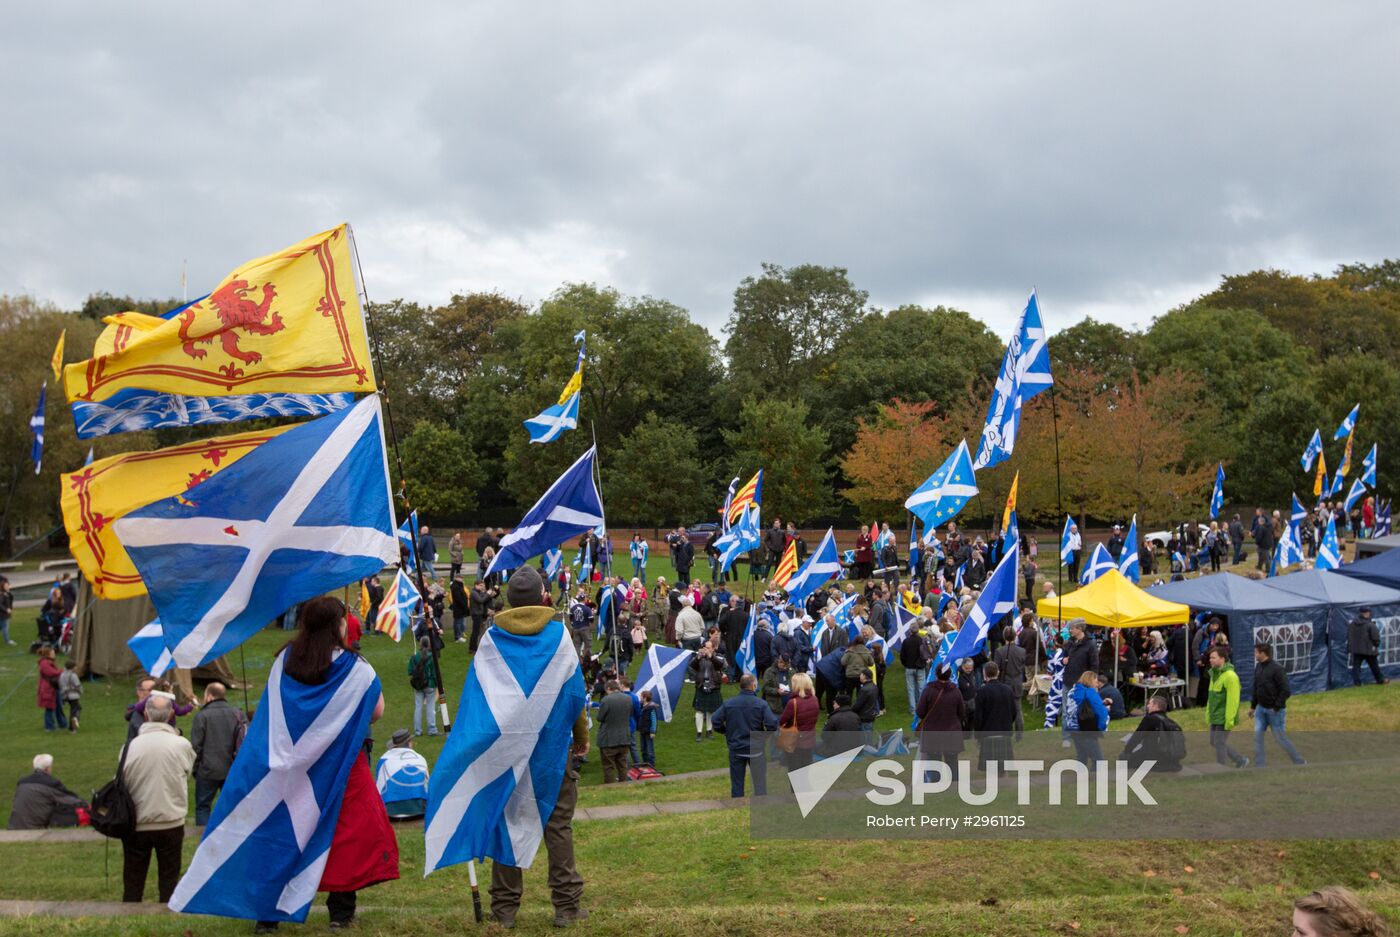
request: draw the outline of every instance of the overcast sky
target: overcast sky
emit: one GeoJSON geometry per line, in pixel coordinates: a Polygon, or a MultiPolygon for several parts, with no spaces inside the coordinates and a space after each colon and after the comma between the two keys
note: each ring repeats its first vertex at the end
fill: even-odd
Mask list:
{"type": "Polygon", "coordinates": [[[534,302],[567,280],[589,280],[673,300],[718,334],[738,281],[764,262],[839,264],[884,308],[908,302],[957,304],[1004,333],[1035,284],[1052,331],[1088,315],[1135,325],[1213,286],[1222,274],[1267,266],[1326,273],[1338,262],[1400,255],[1399,5],[1391,2],[1321,3],[598,3],[4,3],[0,48],[0,293],[31,293],[71,307],[93,290],[140,296],[179,295],[181,261],[188,261],[191,295],[209,289],[236,264],[348,219],[354,226],[371,297],[440,301],[456,290],[495,289],[534,302]]]}

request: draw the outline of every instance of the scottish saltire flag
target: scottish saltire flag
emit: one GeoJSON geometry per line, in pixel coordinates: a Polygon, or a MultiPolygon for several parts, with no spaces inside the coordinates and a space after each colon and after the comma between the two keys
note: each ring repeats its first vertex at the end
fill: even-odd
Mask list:
{"type": "Polygon", "coordinates": [[[216,396],[195,396],[167,393],[128,387],[99,402],[76,400],[69,403],[78,437],[84,439],[125,432],[182,426],[216,424],[263,418],[324,415],[347,408],[355,403],[355,394],[348,392],[319,394],[311,393],[275,393],[216,396]]]}
{"type": "Polygon", "coordinates": [[[1340,439],[1344,436],[1348,436],[1353,432],[1359,413],[1359,403],[1357,403],[1343,420],[1334,433],[1334,440],[1340,439]]]}
{"type": "Polygon", "coordinates": [[[887,527],[881,529],[874,542],[874,548],[877,552],[893,539],[893,532],[887,527]]]}
{"type": "Polygon", "coordinates": [[[408,747],[387,749],[377,762],[375,776],[376,786],[386,806],[407,801],[426,801],[430,774],[426,760],[419,753],[408,747]]]}
{"type": "Polygon", "coordinates": [[[173,659],[165,643],[163,630],[160,621],[156,619],[143,627],[127,641],[128,646],[139,662],[146,674],[153,678],[160,678],[173,664],[173,659]]]}
{"type": "Polygon", "coordinates": [[[1218,463],[1213,490],[1210,503],[1210,515],[1213,520],[1218,518],[1218,514],[1220,509],[1223,504],[1223,486],[1225,479],[1225,473],[1222,463],[1218,463]]]}
{"type": "Polygon", "coordinates": [[[580,392],[575,392],[563,402],[546,408],[539,414],[522,422],[529,432],[530,443],[548,443],[559,437],[563,432],[577,428],[580,397],[580,392]]]}
{"type": "Polygon", "coordinates": [[[149,590],[177,666],[196,667],[231,650],[295,604],[375,574],[399,558],[378,396],[371,395],[345,411],[293,427],[184,493],[138,508],[115,522],[116,533],[149,590]]]}
{"type": "Polygon", "coordinates": [[[406,553],[406,557],[401,560],[409,572],[416,572],[418,563],[418,545],[417,541],[419,523],[415,509],[397,529],[396,535],[402,551],[406,553]]]}
{"type": "Polygon", "coordinates": [[[1140,582],[1141,574],[1139,558],[1139,543],[1136,524],[1136,517],[1134,513],[1130,526],[1127,538],[1118,566],[1120,573],[1134,583],[1140,582]]]}
{"type": "Polygon", "coordinates": [[[1297,522],[1291,522],[1284,530],[1275,549],[1274,563],[1275,571],[1303,562],[1304,558],[1297,522]]]}
{"type": "Polygon", "coordinates": [[[1073,534],[1077,527],[1068,515],[1063,529],[1060,548],[1060,554],[1063,565],[1068,565],[1073,561],[1076,551],[1073,545],[1073,534]]]}
{"type": "Polygon", "coordinates": [[[405,571],[401,567],[395,576],[392,594],[386,595],[379,608],[373,627],[375,631],[389,636],[396,642],[400,642],[404,633],[412,633],[412,619],[421,602],[421,594],[405,571]]]}
{"type": "Polygon", "coordinates": [[[1315,459],[1323,450],[1323,445],[1320,433],[1320,429],[1315,429],[1314,433],[1307,445],[1303,454],[1300,459],[1300,462],[1304,471],[1311,471],[1315,459]]]}
{"type": "Polygon", "coordinates": [[[1335,517],[1329,517],[1324,535],[1318,547],[1315,565],[1318,570],[1330,570],[1338,568],[1341,564],[1341,550],[1336,531],[1335,517]]]}
{"type": "Polygon", "coordinates": [[[966,566],[965,562],[959,565],[955,571],[954,582],[953,587],[955,592],[960,593],[964,586],[964,575],[966,566]]]}
{"type": "Polygon", "coordinates": [[[725,497],[723,506],[720,515],[720,524],[721,532],[727,532],[730,526],[729,515],[729,510],[733,501],[740,480],[740,476],[735,476],[729,484],[725,497]]]}
{"type": "Polygon", "coordinates": [[[966,441],[964,439],[943,464],[909,496],[904,506],[918,517],[930,531],[942,523],[953,518],[978,491],[966,441]]]}
{"type": "Polygon", "coordinates": [[[597,622],[596,635],[600,638],[604,636],[606,622],[611,608],[615,605],[626,602],[630,596],[630,591],[620,583],[609,588],[605,587],[601,592],[596,618],[597,622]]]}
{"type": "Polygon", "coordinates": [[[1345,478],[1339,471],[1333,477],[1327,492],[1327,497],[1333,497],[1341,493],[1345,482],[1345,478]]]}
{"type": "Polygon", "coordinates": [[[916,628],[919,617],[898,602],[893,607],[895,619],[895,627],[885,646],[885,658],[887,666],[893,663],[895,657],[903,643],[916,628]]]}
{"type": "Polygon", "coordinates": [[[1117,564],[1102,543],[1097,543],[1080,575],[1080,585],[1087,585],[1107,572],[1118,568],[1117,564]]]}
{"type": "Polygon", "coordinates": [[[649,647],[637,674],[633,691],[639,695],[642,691],[649,690],[660,707],[662,721],[671,722],[675,708],[679,705],[686,673],[694,652],[653,643],[649,647]]]}
{"type": "Polygon", "coordinates": [[[847,597],[831,611],[835,623],[846,630],[849,640],[854,641],[858,640],[860,635],[860,628],[853,616],[854,606],[857,595],[853,593],[847,597]]]}
{"type": "Polygon", "coordinates": [[[789,601],[800,606],[806,598],[839,573],[841,569],[833,532],[830,527],[814,551],[788,581],[785,587],[789,601]]]}
{"type": "Polygon", "coordinates": [[[594,479],[595,448],[591,447],[554,482],[514,528],[502,539],[497,553],[487,571],[488,575],[500,568],[520,568],[531,558],[603,523],[603,507],[594,479]]]}
{"type": "Polygon", "coordinates": [[[1366,487],[1362,480],[1358,477],[1353,483],[1345,499],[1344,508],[1346,511],[1350,512],[1354,504],[1364,496],[1366,491],[1366,487]]]}
{"type": "Polygon", "coordinates": [[[529,869],[540,845],[545,825],[554,808],[569,755],[573,725],[584,710],[586,695],[580,662],[568,629],[553,619],[536,635],[516,635],[496,627],[488,628],[466,678],[456,721],[432,773],[425,824],[425,873],[459,863],[488,857],[506,865],[529,869]]]}
{"type": "Polygon", "coordinates": [[[1010,340],[993,392],[974,464],[977,470],[995,465],[1009,458],[1013,451],[1023,404],[1052,385],[1048,347],[1035,293],[1032,292],[1010,340]]]}
{"type": "Polygon", "coordinates": [[[337,650],[323,684],[304,685],[283,672],[284,653],[279,653],[270,672],[267,685],[196,852],[168,905],[173,911],[265,921],[304,921],[323,875],[350,770],[362,753],[372,713],[381,696],[381,685],[372,667],[356,654],[337,650]]]}
{"type": "Polygon", "coordinates": [[[563,564],[563,553],[557,546],[546,551],[543,556],[542,568],[547,581],[554,581],[558,576],[563,564]]]}
{"type": "Polygon", "coordinates": [[[957,632],[944,658],[955,666],[962,658],[974,656],[985,644],[989,629],[1001,621],[1004,616],[1016,609],[1016,602],[1018,571],[1018,549],[1010,549],[1000,561],[986,584],[968,618],[957,632]]]}
{"type": "Polygon", "coordinates": [[[734,656],[735,667],[742,673],[756,674],[756,665],[754,659],[754,638],[756,627],[757,603],[751,603],[747,622],[740,642],[734,656]]]}
{"type": "Polygon", "coordinates": [[[41,387],[41,391],[35,411],[28,424],[33,438],[31,450],[31,458],[37,476],[41,471],[45,426],[46,381],[41,387]]]}
{"type": "Polygon", "coordinates": [[[1002,536],[1003,548],[1013,542],[1019,542],[1019,531],[1018,514],[1014,509],[1007,513],[1004,522],[1003,532],[1002,536]]]}
{"type": "Polygon", "coordinates": [[[912,576],[917,574],[920,564],[921,555],[920,544],[920,539],[917,529],[917,525],[911,517],[909,541],[909,551],[908,555],[909,573],[912,576]]]}
{"type": "Polygon", "coordinates": [[[1377,486],[1377,478],[1378,444],[1373,444],[1373,447],[1363,461],[1362,466],[1363,471],[1360,477],[1361,481],[1373,488],[1377,486]]]}
{"type": "Polygon", "coordinates": [[[743,555],[760,546],[762,542],[762,536],[760,524],[760,508],[758,504],[753,504],[744,510],[738,522],[716,540],[715,547],[721,551],[720,562],[721,572],[725,572],[743,555]]]}
{"type": "Polygon", "coordinates": [[[1307,518],[1308,512],[1296,495],[1296,493],[1292,493],[1292,499],[1290,519],[1290,524],[1295,526],[1299,524],[1307,518]]]}
{"type": "Polygon", "coordinates": [[[1372,535],[1372,539],[1391,535],[1392,524],[1391,509],[1391,501],[1387,499],[1379,504],[1376,511],[1376,524],[1372,535]]]}
{"type": "Polygon", "coordinates": [[[1053,383],[1047,337],[1036,294],[1033,289],[1023,312],[1018,330],[1018,370],[1022,401],[1028,401],[1051,387],[1053,383]]]}

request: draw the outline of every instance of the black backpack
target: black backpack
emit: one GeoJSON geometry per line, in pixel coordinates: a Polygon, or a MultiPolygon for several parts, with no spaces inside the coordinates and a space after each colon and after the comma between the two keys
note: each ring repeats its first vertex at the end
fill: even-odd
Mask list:
{"type": "Polygon", "coordinates": [[[427,689],[429,684],[428,676],[427,659],[420,653],[415,656],[412,670],[410,674],[410,685],[415,690],[421,691],[427,689]]]}
{"type": "Polygon", "coordinates": [[[117,772],[114,778],[93,794],[90,806],[90,823],[93,829],[106,837],[123,839],[135,831],[137,819],[135,804],[124,782],[124,769],[129,745],[123,747],[117,772]]]}

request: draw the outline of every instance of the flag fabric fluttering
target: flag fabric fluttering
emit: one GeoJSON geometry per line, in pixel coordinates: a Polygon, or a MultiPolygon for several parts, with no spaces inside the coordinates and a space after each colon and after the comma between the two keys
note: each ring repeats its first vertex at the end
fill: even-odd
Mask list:
{"type": "Polygon", "coordinates": [[[260,398],[243,407],[237,398],[246,395],[354,393],[376,390],[359,293],[354,276],[349,227],[343,224],[277,252],[246,263],[228,275],[211,294],[161,317],[126,311],[106,318],[107,327],[95,343],[92,358],[65,366],[64,379],[69,403],[103,405],[107,411],[98,418],[74,408],[75,423],[88,424],[92,435],[136,429],[124,419],[130,405],[166,412],[179,411],[179,401],[152,399],[151,394],[221,399],[221,412],[198,411],[202,421],[174,412],[175,425],[277,414],[258,411],[271,402],[260,398]],[[138,392],[135,398],[118,397],[125,392],[138,392]]]}
{"type": "Polygon", "coordinates": [[[715,541],[714,547],[721,551],[720,558],[721,572],[727,572],[740,556],[760,546],[762,542],[762,534],[760,518],[760,506],[754,502],[746,508],[737,523],[715,541]]]}
{"type": "Polygon", "coordinates": [[[531,558],[603,523],[603,507],[594,479],[595,448],[590,447],[554,482],[514,528],[502,539],[498,550],[487,571],[488,576],[498,569],[521,567],[531,558]]]}
{"type": "Polygon", "coordinates": [[[405,633],[412,633],[412,622],[414,613],[418,610],[422,599],[421,594],[405,570],[401,567],[396,574],[391,593],[385,595],[373,625],[374,631],[388,635],[396,642],[400,641],[405,633]]]}
{"type": "Polygon", "coordinates": [[[51,369],[55,380],[59,382],[62,378],[62,372],[66,334],[66,329],[62,329],[60,333],[51,360],[51,369]]]}
{"type": "Polygon", "coordinates": [[[1392,526],[1391,501],[1387,499],[1378,504],[1376,511],[1376,524],[1371,538],[1374,539],[1391,535],[1392,526]]]}
{"type": "Polygon", "coordinates": [[[928,531],[932,531],[939,525],[955,517],[963,507],[978,491],[966,441],[964,439],[943,464],[909,496],[904,506],[921,520],[928,531]]]}
{"type": "Polygon", "coordinates": [[[1214,486],[1210,502],[1210,515],[1213,520],[1218,518],[1220,508],[1223,506],[1223,486],[1226,476],[1223,467],[1223,463],[1218,463],[1215,477],[1214,486]]]}
{"type": "Polygon", "coordinates": [[[734,656],[734,663],[739,672],[756,675],[756,667],[754,645],[756,627],[757,603],[750,603],[749,614],[742,637],[734,656]]]}
{"type": "Polygon", "coordinates": [[[797,570],[797,541],[794,539],[787,544],[773,577],[774,584],[780,588],[784,588],[797,570]]]}
{"type": "Polygon", "coordinates": [[[586,704],[584,679],[571,634],[561,621],[552,618],[538,634],[518,635],[497,627],[487,629],[465,681],[456,721],[432,772],[425,823],[425,872],[486,857],[511,867],[530,868],[542,840],[545,826],[554,809],[569,756],[572,731],[586,704]]]}
{"type": "Polygon", "coordinates": [[[1300,459],[1300,462],[1304,471],[1311,471],[1314,459],[1323,452],[1323,445],[1320,433],[1320,429],[1315,429],[1314,433],[1307,445],[1303,454],[1300,459]]]}
{"type": "Polygon", "coordinates": [[[984,427],[973,466],[978,470],[998,464],[1011,456],[1018,431],[1023,404],[1052,386],[1048,346],[1036,296],[1033,290],[1012,335],[991,398],[984,427]]]}
{"type": "Polygon", "coordinates": [[[1349,513],[1357,501],[1366,494],[1366,486],[1362,479],[1358,477],[1352,484],[1351,488],[1345,497],[1344,508],[1349,513]]]}
{"type": "Polygon", "coordinates": [[[806,598],[831,579],[838,575],[841,569],[840,562],[835,542],[833,529],[829,528],[814,551],[788,581],[785,587],[790,602],[800,606],[806,598]]]}
{"type": "Polygon", "coordinates": [[[1307,519],[1307,511],[1294,493],[1292,497],[1291,514],[1275,549],[1274,564],[1274,574],[1283,568],[1304,562],[1304,554],[1301,539],[1301,524],[1307,519]]]}
{"type": "Polygon", "coordinates": [[[1060,555],[1063,565],[1069,566],[1073,561],[1076,551],[1073,542],[1072,528],[1076,526],[1072,518],[1067,516],[1062,534],[1060,546],[1060,555]]]}
{"type": "Polygon", "coordinates": [[[1141,574],[1139,555],[1139,544],[1137,530],[1137,517],[1135,513],[1131,521],[1128,535],[1119,560],[1118,567],[1121,574],[1136,584],[1140,582],[1141,574]]]}
{"type": "Polygon", "coordinates": [[[1338,427],[1334,434],[1333,440],[1341,439],[1342,437],[1351,435],[1355,427],[1359,412],[1359,401],[1347,415],[1338,427]]]}
{"type": "Polygon", "coordinates": [[[1317,456],[1317,467],[1313,489],[1313,494],[1318,497],[1325,497],[1329,489],[1326,465],[1325,453],[1319,452],[1317,456]]]}
{"type": "Polygon", "coordinates": [[[1315,567],[1320,570],[1330,570],[1335,569],[1341,565],[1341,551],[1336,530],[1335,517],[1329,517],[1325,532],[1319,545],[1316,558],[1315,567]]]}
{"type": "Polygon", "coordinates": [[[1331,478],[1331,483],[1327,490],[1327,497],[1333,497],[1342,493],[1345,482],[1345,478],[1339,471],[1331,478]]]}
{"type": "Polygon", "coordinates": [[[885,645],[885,661],[887,666],[892,664],[903,643],[916,629],[920,618],[900,603],[896,603],[892,608],[895,618],[895,626],[885,645]]]}
{"type": "Polygon", "coordinates": [[[46,381],[42,386],[35,411],[28,424],[33,439],[31,449],[31,458],[36,476],[41,472],[45,430],[46,381]]]}
{"type": "Polygon", "coordinates": [[[1019,482],[1019,469],[1014,476],[1008,494],[1002,517],[1002,532],[1009,530],[1014,521],[1013,515],[1016,511],[1016,504],[1019,482]]]}
{"type": "Polygon", "coordinates": [[[172,911],[265,921],[305,921],[329,857],[348,777],[356,759],[363,758],[363,747],[373,712],[381,696],[381,684],[369,663],[357,655],[337,650],[322,684],[302,684],[284,673],[285,650],[276,656],[266,687],[192,861],[168,903],[172,911]]]}
{"type": "Polygon", "coordinates": [[[1080,575],[1080,585],[1087,585],[1111,570],[1115,570],[1119,567],[1103,543],[1097,543],[1080,575]]]}
{"type": "Polygon", "coordinates": [[[1347,437],[1342,459],[1337,469],[1337,476],[1344,476],[1349,473],[1351,462],[1354,437],[1354,433],[1347,437]]]}
{"type": "Polygon", "coordinates": [[[416,573],[418,564],[418,534],[419,524],[416,510],[413,510],[396,531],[396,535],[400,550],[403,566],[411,573],[416,573]]]}
{"type": "Polygon", "coordinates": [[[148,676],[158,679],[173,666],[173,659],[165,643],[164,635],[160,620],[156,619],[141,628],[126,642],[148,676]]]}
{"type": "Polygon", "coordinates": [[[1013,549],[1008,549],[984,587],[967,619],[958,631],[944,658],[955,666],[962,658],[974,656],[985,645],[989,629],[1000,622],[1007,614],[1015,610],[1019,561],[1019,544],[1013,544],[1013,549]]]}
{"type": "Polygon", "coordinates": [[[548,550],[543,554],[542,571],[548,583],[556,580],[563,566],[563,553],[557,546],[548,550]]]}
{"type": "Polygon", "coordinates": [[[721,532],[727,532],[730,526],[729,515],[729,510],[735,496],[740,480],[740,476],[735,476],[731,481],[728,486],[723,505],[720,514],[720,524],[721,532]]]}
{"type": "Polygon", "coordinates": [[[559,437],[563,432],[577,427],[579,410],[580,394],[575,393],[562,402],[548,407],[539,414],[522,422],[529,432],[531,444],[542,444],[550,442],[559,437]]]}
{"type": "Polygon", "coordinates": [[[1377,486],[1378,444],[1374,444],[1367,456],[1363,459],[1362,468],[1361,481],[1373,488],[1377,486]]]}
{"type": "Polygon", "coordinates": [[[727,502],[725,517],[725,524],[732,525],[742,517],[745,510],[751,505],[761,505],[763,469],[759,469],[753,478],[736,491],[727,502]]]}
{"type": "Polygon", "coordinates": [[[136,509],[115,522],[116,534],[146,584],[178,667],[196,667],[234,648],[293,605],[376,573],[398,558],[379,397],[371,395],[345,411],[293,427],[186,492],[136,509]]]}
{"type": "Polygon", "coordinates": [[[649,690],[660,707],[662,720],[670,723],[677,705],[679,706],[688,666],[694,655],[692,651],[651,643],[640,666],[633,690],[640,696],[641,692],[649,690]]]}

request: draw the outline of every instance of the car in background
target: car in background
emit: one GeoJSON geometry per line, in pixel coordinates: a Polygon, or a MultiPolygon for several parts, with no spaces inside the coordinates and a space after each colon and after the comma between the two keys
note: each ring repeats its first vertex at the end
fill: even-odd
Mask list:
{"type": "Polygon", "coordinates": [[[702,522],[692,525],[687,525],[686,529],[689,542],[697,547],[702,546],[707,542],[713,532],[720,528],[716,522],[702,522]]]}
{"type": "MultiPolygon", "coordinates": [[[[1165,551],[1174,531],[1170,530],[1148,532],[1142,539],[1165,551]]],[[[1203,544],[1209,529],[1208,525],[1198,523],[1199,542],[1203,544]]]]}

